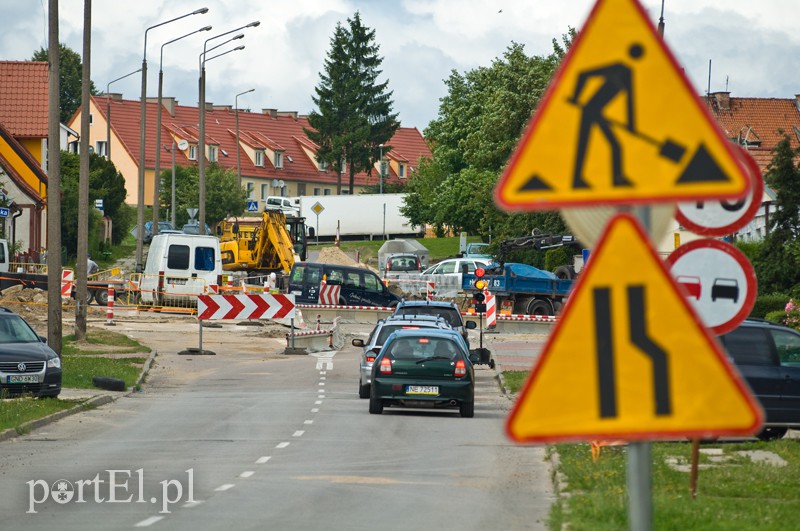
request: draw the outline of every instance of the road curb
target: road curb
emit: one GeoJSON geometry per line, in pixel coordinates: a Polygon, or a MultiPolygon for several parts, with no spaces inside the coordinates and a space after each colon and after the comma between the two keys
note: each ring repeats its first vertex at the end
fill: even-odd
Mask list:
{"type": "Polygon", "coordinates": [[[33,431],[61,419],[78,413],[84,411],[90,410],[115,401],[122,397],[131,396],[141,384],[151,368],[158,351],[153,350],[147,360],[135,384],[125,392],[114,394],[103,394],[94,396],[67,409],[53,413],[42,418],[29,421],[14,428],[10,428],[0,432],[0,442],[8,440],[24,435],[28,434],[33,431]]]}

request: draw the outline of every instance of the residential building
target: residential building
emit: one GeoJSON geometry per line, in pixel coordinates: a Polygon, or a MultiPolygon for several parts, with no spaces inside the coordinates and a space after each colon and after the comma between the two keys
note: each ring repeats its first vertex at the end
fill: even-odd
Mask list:
{"type": "MultiPolygon", "coordinates": [[[[184,166],[195,164],[200,156],[236,172],[238,150],[243,186],[252,200],[265,201],[268,196],[286,196],[335,194],[339,176],[316,159],[316,147],[303,130],[310,127],[307,118],[294,112],[280,112],[275,109],[264,109],[260,112],[239,111],[238,146],[237,141],[236,112],[231,106],[206,104],[205,119],[206,123],[205,154],[199,154],[199,107],[179,105],[175,98],[162,98],[161,148],[160,165],[163,172],[170,167],[173,149],[177,165],[184,166]]],[[[90,144],[98,154],[106,153],[110,143],[112,160],[125,179],[128,204],[137,204],[140,143],[140,100],[124,100],[118,93],[91,97],[90,144]],[[108,132],[108,116],[110,116],[110,139],[108,132]]],[[[385,182],[402,182],[415,170],[421,158],[432,156],[425,141],[417,128],[400,128],[388,144],[384,156],[390,164],[385,182]]],[[[156,149],[157,100],[153,98],[147,101],[145,161],[145,205],[152,205],[156,149]]],[[[370,176],[363,171],[355,176],[355,193],[379,182],[378,161],[370,176]]],[[[349,193],[349,174],[341,175],[342,193],[349,193]]],[[[79,124],[81,113],[80,109],[71,120],[71,124],[79,124]]]]}
{"type": "MultiPolygon", "coordinates": [[[[32,259],[37,259],[40,251],[46,247],[47,149],[48,127],[48,64],[44,62],[14,61],[0,61],[0,154],[0,207],[9,209],[6,216],[0,215],[0,237],[8,239],[12,245],[18,242],[21,253],[32,259]]],[[[65,146],[69,135],[75,133],[62,126],[62,141],[65,146]]],[[[0,209],[0,214],[7,212],[0,209]]]]}

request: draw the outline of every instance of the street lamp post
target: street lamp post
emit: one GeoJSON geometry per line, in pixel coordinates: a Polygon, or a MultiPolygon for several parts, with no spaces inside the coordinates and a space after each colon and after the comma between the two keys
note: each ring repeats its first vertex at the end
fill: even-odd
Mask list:
{"type": "Polygon", "coordinates": [[[202,31],[209,31],[213,27],[209,25],[166,42],[162,45],[160,50],[159,73],[158,98],[157,103],[156,138],[156,150],[153,192],[152,235],[158,234],[158,227],[160,203],[160,156],[162,149],[161,140],[163,77],[163,55],[164,47],[170,44],[202,31]]]}
{"type": "Polygon", "coordinates": [[[142,66],[142,74],[141,93],[140,100],[141,104],[140,119],[140,139],[138,180],[137,225],[136,269],[137,273],[142,271],[144,224],[144,200],[145,166],[146,122],[146,105],[147,71],[146,53],[147,49],[147,34],[150,30],[184,18],[196,14],[204,14],[208,12],[208,8],[204,7],[183,15],[149,27],[145,30],[144,39],[144,48],[142,66]]]}
{"type": "Polygon", "coordinates": [[[383,192],[383,185],[384,167],[383,152],[384,144],[382,143],[379,145],[380,151],[379,178],[379,193],[382,194],[383,192]]]}
{"type": "MultiPolygon", "coordinates": [[[[199,119],[198,160],[199,216],[198,222],[200,227],[205,227],[205,145],[205,108],[206,104],[205,99],[205,63],[207,60],[206,55],[208,51],[207,46],[210,41],[215,40],[226,35],[251,27],[256,27],[260,25],[260,21],[255,21],[248,24],[220,34],[210,38],[204,42],[203,51],[199,59],[200,72],[199,81],[199,119]]],[[[212,50],[218,47],[219,45],[210,49],[212,50]]],[[[225,53],[212,57],[215,58],[225,53]]],[[[229,51],[234,51],[238,48],[229,51]]]]}
{"type": "Polygon", "coordinates": [[[237,167],[237,184],[240,189],[242,185],[241,174],[241,164],[239,134],[238,97],[240,96],[254,91],[256,89],[250,89],[243,92],[236,94],[235,99],[235,117],[236,139],[237,167]]]}
{"type": "Polygon", "coordinates": [[[111,84],[126,78],[141,71],[141,68],[122,76],[107,83],[106,97],[107,101],[107,113],[106,120],[107,122],[106,149],[107,160],[111,160],[110,138],[111,122],[110,90],[110,86],[111,84]]]}

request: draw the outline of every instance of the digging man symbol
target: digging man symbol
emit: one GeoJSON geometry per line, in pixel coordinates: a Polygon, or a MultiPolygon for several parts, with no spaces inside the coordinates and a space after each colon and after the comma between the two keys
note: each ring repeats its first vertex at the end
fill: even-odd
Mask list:
{"type": "MultiPolygon", "coordinates": [[[[616,187],[629,187],[634,184],[623,174],[621,146],[612,128],[612,122],[603,113],[607,105],[619,95],[624,94],[627,100],[627,129],[636,134],[631,68],[622,63],[614,63],[609,65],[581,72],[577,80],[573,96],[568,101],[578,106],[579,99],[587,82],[592,78],[602,78],[602,83],[581,110],[581,117],[572,189],[591,188],[582,174],[591,131],[593,127],[599,128],[611,148],[613,184],[616,187]]],[[[640,44],[632,44],[627,53],[632,59],[637,60],[643,56],[644,50],[640,44]]]]}

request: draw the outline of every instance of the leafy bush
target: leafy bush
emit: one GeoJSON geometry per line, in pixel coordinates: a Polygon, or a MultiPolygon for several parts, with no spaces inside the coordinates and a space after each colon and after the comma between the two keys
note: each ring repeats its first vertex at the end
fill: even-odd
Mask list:
{"type": "Polygon", "coordinates": [[[772,323],[779,324],[785,324],[784,322],[786,318],[786,312],[779,310],[771,311],[766,314],[765,319],[766,320],[772,323]]]}
{"type": "Polygon", "coordinates": [[[571,265],[571,258],[565,247],[560,247],[558,248],[548,249],[545,254],[545,265],[544,269],[548,271],[555,271],[556,268],[562,265],[571,265]]]}
{"type": "Polygon", "coordinates": [[[791,299],[788,295],[779,293],[772,293],[758,296],[753,308],[750,313],[750,316],[756,318],[764,318],[769,312],[780,311],[785,312],[786,303],[791,299]]]}

